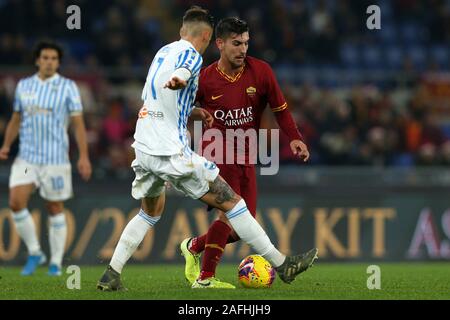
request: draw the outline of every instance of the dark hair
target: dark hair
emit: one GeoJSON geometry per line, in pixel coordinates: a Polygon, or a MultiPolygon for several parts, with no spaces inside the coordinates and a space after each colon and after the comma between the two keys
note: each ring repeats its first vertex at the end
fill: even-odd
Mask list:
{"type": "Polygon", "coordinates": [[[191,8],[186,11],[183,17],[183,23],[188,22],[203,22],[214,28],[214,19],[209,13],[209,11],[198,6],[192,6],[191,8]]]}
{"type": "Polygon", "coordinates": [[[236,17],[229,17],[221,20],[218,23],[215,30],[215,37],[224,39],[228,37],[232,34],[236,34],[239,35],[245,32],[249,31],[248,23],[243,20],[236,17]]]}
{"type": "Polygon", "coordinates": [[[63,50],[61,46],[56,43],[49,40],[40,40],[35,46],[33,52],[33,56],[34,60],[38,59],[40,56],[42,50],[47,49],[52,49],[57,51],[59,61],[61,61],[63,57],[63,50]]]}

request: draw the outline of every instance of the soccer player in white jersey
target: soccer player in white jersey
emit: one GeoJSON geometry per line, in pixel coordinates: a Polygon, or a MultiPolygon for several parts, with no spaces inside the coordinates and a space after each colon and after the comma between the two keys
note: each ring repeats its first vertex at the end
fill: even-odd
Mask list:
{"type": "Polygon", "coordinates": [[[9,155],[10,147],[19,134],[19,152],[12,166],[9,182],[9,203],[16,229],[20,237],[24,241],[29,253],[28,259],[22,271],[22,275],[32,275],[39,265],[47,261],[46,255],[42,252],[35,225],[28,209],[28,202],[33,191],[38,187],[40,195],[45,201],[49,216],[49,241],[51,254],[48,272],[51,276],[60,276],[67,231],[63,202],[72,196],[71,165],[69,161],[68,150],[69,145],[67,133],[69,122],[73,125],[79,152],[78,171],[84,180],[89,180],[91,173],[91,165],[89,160],[85,129],[82,113],[82,106],[78,89],[75,82],[62,76],[57,73],[63,53],[61,48],[56,44],[48,41],[42,41],[36,45],[34,56],[38,72],[30,77],[20,79],[16,89],[12,116],[7,127],[3,144],[0,150],[0,160],[6,160],[9,155]]]}
{"type": "MultiPolygon", "coordinates": [[[[150,228],[157,223],[163,212],[165,200],[165,183],[168,182],[175,188],[194,199],[199,199],[210,206],[223,210],[237,234],[258,253],[264,256],[276,269],[281,279],[289,283],[300,273],[306,270],[316,260],[317,248],[303,255],[286,257],[276,249],[264,231],[248,210],[245,202],[219,175],[219,170],[216,165],[195,153],[191,150],[186,134],[187,119],[190,115],[211,124],[212,117],[206,110],[194,108],[194,104],[203,54],[210,42],[213,30],[213,22],[207,10],[194,6],[185,13],[180,33],[181,40],[168,44],[158,51],[152,62],[142,94],[144,105],[139,113],[133,145],[137,158],[131,163],[136,176],[132,186],[132,197],[141,201],[141,210],[126,226],[116,247],[109,265],[97,283],[97,289],[108,291],[126,290],[121,282],[120,275],[125,264],[137,248],[150,228]]],[[[234,286],[211,277],[193,282],[192,288],[234,288],[234,286]]]]}

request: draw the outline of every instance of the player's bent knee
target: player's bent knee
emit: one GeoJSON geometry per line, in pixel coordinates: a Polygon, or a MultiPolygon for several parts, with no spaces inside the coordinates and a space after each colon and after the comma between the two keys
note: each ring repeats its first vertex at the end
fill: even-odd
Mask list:
{"type": "Polygon", "coordinates": [[[225,213],[221,211],[218,215],[218,220],[219,220],[231,226],[228,219],[225,214],[225,213]]]}
{"type": "Polygon", "coordinates": [[[142,199],[142,208],[145,213],[150,216],[161,216],[163,212],[165,204],[165,195],[164,193],[160,195],[161,196],[150,198],[146,198],[142,199]]]}
{"type": "Polygon", "coordinates": [[[9,208],[14,212],[18,212],[26,208],[27,207],[27,203],[23,201],[17,200],[19,199],[10,199],[9,202],[9,208]]]}
{"type": "Polygon", "coordinates": [[[55,202],[50,201],[46,202],[46,208],[50,215],[55,215],[61,213],[64,209],[64,207],[63,202],[55,202]]]}
{"type": "Polygon", "coordinates": [[[154,208],[156,209],[152,209],[142,210],[146,213],[145,214],[151,217],[154,217],[161,216],[163,212],[163,209],[158,209],[154,208]]]}
{"type": "Polygon", "coordinates": [[[9,205],[10,209],[14,212],[17,212],[26,208],[28,204],[28,201],[30,196],[33,191],[33,185],[21,185],[16,187],[10,188],[9,197],[9,205]]]}

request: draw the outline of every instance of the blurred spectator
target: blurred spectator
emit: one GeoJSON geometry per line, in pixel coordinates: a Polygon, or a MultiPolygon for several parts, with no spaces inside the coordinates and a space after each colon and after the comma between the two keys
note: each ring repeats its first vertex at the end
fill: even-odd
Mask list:
{"type": "MultiPolygon", "coordinates": [[[[131,144],[142,87],[153,55],[165,43],[178,39],[180,16],[190,5],[197,4],[208,8],[217,19],[236,14],[248,21],[250,28],[250,41],[249,54],[267,60],[283,77],[283,91],[299,128],[311,151],[311,165],[450,165],[450,143],[442,128],[449,120],[436,114],[433,91],[421,82],[424,71],[441,71],[450,68],[450,3],[444,0],[403,0],[383,1],[382,31],[368,31],[365,26],[366,8],[374,1],[366,0],[307,1],[297,0],[240,1],[236,0],[202,1],[181,0],[163,1],[116,0],[76,1],[82,11],[82,31],[68,30],[65,25],[68,0],[0,1],[0,66],[0,112],[0,136],[1,140],[12,109],[13,86],[1,78],[6,75],[16,78],[32,72],[29,56],[31,48],[37,37],[50,37],[62,42],[66,50],[62,73],[77,74],[85,107],[85,116],[91,154],[96,167],[115,172],[128,169],[133,156],[131,144]],[[367,75],[376,77],[381,69],[383,77],[379,80],[366,79],[367,75]],[[407,91],[405,99],[398,99],[398,95],[406,94],[401,90],[407,91]],[[354,75],[364,76],[354,81],[354,75]],[[298,78],[307,80],[298,84],[298,78]]],[[[282,163],[301,163],[291,152],[288,139],[281,133],[280,154],[282,163]]],[[[204,66],[219,57],[213,41],[204,58],[204,66]]],[[[263,121],[266,128],[277,128],[270,111],[263,121]]],[[[438,102],[441,113],[449,105],[447,96],[447,103],[438,102]]]]}
{"type": "Polygon", "coordinates": [[[416,163],[421,166],[430,166],[436,164],[437,164],[437,157],[438,155],[436,146],[430,143],[426,143],[421,146],[418,151],[416,163]]]}
{"type": "Polygon", "coordinates": [[[128,150],[131,146],[126,144],[134,132],[134,128],[129,125],[126,107],[122,99],[116,99],[109,104],[107,113],[104,118],[101,126],[102,130],[102,144],[106,149],[106,159],[108,164],[107,166],[111,169],[116,169],[126,167],[129,165],[128,160],[128,150]]]}
{"type": "Polygon", "coordinates": [[[432,114],[427,114],[423,120],[423,126],[421,138],[421,145],[431,144],[439,148],[444,142],[445,138],[441,129],[438,125],[437,118],[432,114]]]}
{"type": "Polygon", "coordinates": [[[126,118],[125,108],[122,100],[115,100],[109,104],[108,110],[102,124],[102,129],[103,135],[107,144],[120,144],[128,137],[132,134],[132,128],[130,128],[129,124],[126,118]]]}

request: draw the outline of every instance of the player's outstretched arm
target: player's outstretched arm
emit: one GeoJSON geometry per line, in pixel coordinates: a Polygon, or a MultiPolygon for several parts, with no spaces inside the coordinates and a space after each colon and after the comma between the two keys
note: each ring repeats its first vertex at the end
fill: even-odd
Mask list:
{"type": "Polygon", "coordinates": [[[75,137],[77,144],[79,152],[79,159],[77,165],[78,170],[81,176],[85,181],[89,180],[92,172],[91,164],[89,158],[87,140],[86,135],[86,131],[82,115],[75,115],[71,117],[71,119],[74,127],[75,137]]]}
{"type": "Polygon", "coordinates": [[[187,86],[187,81],[184,80],[177,77],[172,77],[164,86],[164,88],[168,88],[172,90],[178,90],[183,88],[187,86]]]}
{"type": "Polygon", "coordinates": [[[183,88],[187,86],[187,82],[191,76],[191,71],[186,68],[182,67],[175,70],[172,74],[169,79],[164,86],[164,88],[168,88],[172,90],[178,90],[183,88]]]}
{"type": "Polygon", "coordinates": [[[15,140],[17,138],[20,126],[21,118],[21,116],[19,112],[14,112],[7,126],[4,139],[3,144],[0,150],[0,160],[7,160],[9,155],[11,145],[15,140]]]}

